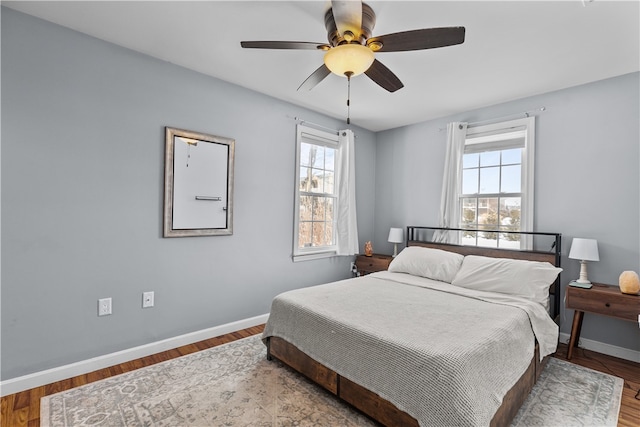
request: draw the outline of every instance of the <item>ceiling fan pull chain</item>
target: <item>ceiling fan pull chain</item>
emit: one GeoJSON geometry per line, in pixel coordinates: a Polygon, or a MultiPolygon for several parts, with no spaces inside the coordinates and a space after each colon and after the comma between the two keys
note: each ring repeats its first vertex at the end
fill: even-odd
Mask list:
{"type": "Polygon", "coordinates": [[[347,107],[348,112],[347,117],[347,124],[350,124],[350,80],[352,74],[354,74],[350,72],[346,72],[345,75],[347,76],[348,82],[348,88],[347,107]]]}

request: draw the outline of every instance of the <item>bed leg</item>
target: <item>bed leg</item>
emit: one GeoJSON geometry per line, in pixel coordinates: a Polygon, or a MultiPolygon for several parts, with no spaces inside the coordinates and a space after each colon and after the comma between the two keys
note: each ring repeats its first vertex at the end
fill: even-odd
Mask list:
{"type": "Polygon", "coordinates": [[[268,338],[267,339],[266,345],[267,349],[267,360],[272,362],[273,358],[271,354],[270,347],[271,341],[270,337],[268,338]]]}

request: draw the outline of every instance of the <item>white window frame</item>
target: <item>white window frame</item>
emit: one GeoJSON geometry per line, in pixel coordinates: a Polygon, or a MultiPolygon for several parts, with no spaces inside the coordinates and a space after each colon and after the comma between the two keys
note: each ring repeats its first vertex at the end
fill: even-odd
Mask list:
{"type": "MultiPolygon", "coordinates": [[[[336,239],[337,233],[337,220],[339,188],[338,163],[340,160],[340,150],[339,137],[337,133],[332,133],[301,125],[297,125],[296,148],[295,196],[294,199],[294,222],[293,245],[293,261],[300,261],[330,257],[336,255],[337,251],[336,239]],[[301,148],[301,143],[307,143],[324,146],[335,149],[334,178],[334,190],[333,194],[334,202],[333,228],[334,244],[329,246],[306,247],[300,248],[299,243],[300,211],[300,172],[301,166],[300,162],[301,148]]],[[[309,193],[311,195],[326,194],[324,193],[309,193]]]]}
{"type": "MultiPolygon", "coordinates": [[[[523,144],[521,171],[521,218],[520,231],[527,232],[533,231],[534,211],[535,129],[535,116],[485,125],[471,126],[467,128],[465,145],[465,149],[461,155],[471,152],[478,152],[481,145],[484,151],[495,151],[512,148],[517,144],[523,144]],[[515,142],[512,138],[502,140],[500,136],[518,131],[524,132],[524,141],[515,142]],[[471,139],[476,139],[475,144],[469,144],[471,139]],[[486,140],[478,144],[477,140],[486,140]]],[[[531,249],[532,243],[530,236],[521,235],[521,249],[531,249]]],[[[462,208],[462,198],[469,195],[462,195],[462,179],[460,175],[458,189],[458,213],[462,208]]],[[[462,158],[459,158],[460,164],[462,164],[462,158]]]]}

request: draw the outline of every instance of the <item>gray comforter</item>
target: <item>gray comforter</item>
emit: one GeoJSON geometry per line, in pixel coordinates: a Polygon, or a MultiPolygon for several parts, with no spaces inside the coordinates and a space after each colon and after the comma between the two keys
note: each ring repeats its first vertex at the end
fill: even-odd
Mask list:
{"type": "Polygon", "coordinates": [[[401,273],[381,272],[366,276],[287,292],[275,297],[263,337],[278,336],[293,344],[306,354],[343,376],[383,397],[418,420],[421,426],[473,426],[488,425],[506,393],[526,370],[534,354],[534,335],[539,342],[542,356],[555,352],[558,336],[558,328],[541,305],[518,298],[460,288],[444,283],[401,273]]]}

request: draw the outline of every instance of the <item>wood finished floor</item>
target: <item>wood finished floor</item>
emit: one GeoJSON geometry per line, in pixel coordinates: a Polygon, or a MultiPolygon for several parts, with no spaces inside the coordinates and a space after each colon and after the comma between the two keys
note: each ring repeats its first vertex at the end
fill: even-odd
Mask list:
{"type": "MultiPolygon", "coordinates": [[[[40,426],[40,401],[41,397],[63,391],[89,383],[171,359],[261,333],[264,328],[264,324],[163,352],[65,380],[6,396],[1,398],[0,427],[40,426]]],[[[640,425],[640,364],[578,348],[574,353],[571,362],[595,370],[607,373],[624,379],[624,385],[618,423],[619,427],[636,427],[640,425]]],[[[560,344],[555,357],[566,361],[567,344],[560,344]]]]}

